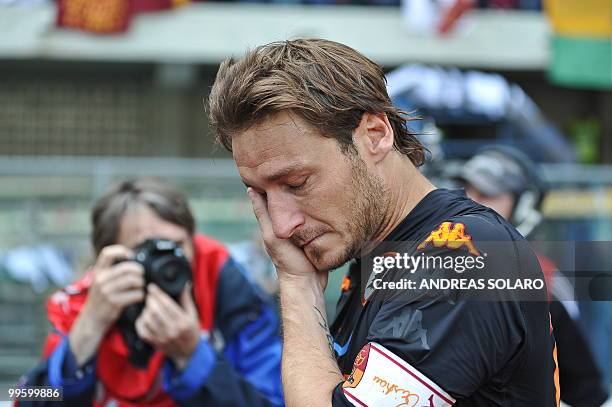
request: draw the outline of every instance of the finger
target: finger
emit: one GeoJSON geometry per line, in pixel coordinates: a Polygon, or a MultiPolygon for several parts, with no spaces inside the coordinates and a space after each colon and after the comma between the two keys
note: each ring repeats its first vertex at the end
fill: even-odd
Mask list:
{"type": "Polygon", "coordinates": [[[130,261],[126,261],[107,268],[105,272],[100,274],[96,276],[99,282],[108,282],[121,277],[125,275],[134,275],[143,278],[144,274],[144,267],[139,263],[130,261]]]}
{"type": "MultiPolygon", "coordinates": [[[[153,311],[149,305],[143,312],[143,323],[145,327],[147,327],[153,336],[152,339],[155,343],[163,343],[167,340],[168,334],[171,328],[165,325],[158,314],[154,311],[153,311]]],[[[147,303],[149,302],[147,298],[147,303]]]]}
{"type": "Polygon", "coordinates": [[[147,299],[146,307],[148,313],[150,317],[160,329],[166,331],[173,326],[175,322],[177,317],[170,312],[165,308],[163,304],[158,297],[154,295],[150,295],[147,299]]]}
{"type": "Polygon", "coordinates": [[[247,193],[251,200],[252,205],[254,213],[260,227],[261,232],[264,242],[268,242],[275,237],[273,232],[272,223],[268,211],[266,202],[263,196],[257,192],[252,188],[247,188],[247,193]]]}
{"type": "Polygon", "coordinates": [[[197,318],[198,314],[196,306],[193,298],[192,291],[192,283],[188,282],[185,286],[181,295],[181,305],[184,310],[192,317],[197,318]]]}
{"type": "Polygon", "coordinates": [[[132,274],[140,276],[144,276],[144,268],[141,264],[134,261],[126,261],[117,264],[111,267],[108,274],[112,274],[113,276],[117,276],[125,274],[132,274]]]}
{"type": "Polygon", "coordinates": [[[133,255],[133,251],[125,246],[119,245],[110,245],[112,246],[107,246],[102,249],[96,261],[95,268],[99,269],[103,269],[108,268],[114,264],[118,261],[123,260],[129,258],[133,255]]]}
{"type": "Polygon", "coordinates": [[[123,308],[129,305],[137,303],[144,301],[144,290],[131,290],[133,291],[122,292],[114,294],[111,298],[111,301],[118,306],[123,308]]]}
{"type": "Polygon", "coordinates": [[[177,320],[183,317],[184,312],[178,304],[155,284],[152,283],[147,285],[148,293],[159,305],[165,313],[169,315],[170,319],[177,320]]]}
{"type": "Polygon", "coordinates": [[[317,275],[318,273],[319,283],[323,291],[325,291],[326,288],[328,283],[329,273],[328,271],[319,271],[318,270],[317,275]]]}
{"type": "Polygon", "coordinates": [[[135,324],[136,332],[139,337],[143,340],[149,343],[153,343],[155,336],[151,329],[147,325],[142,314],[137,320],[135,324]]]}
{"type": "Polygon", "coordinates": [[[121,275],[103,284],[105,285],[104,289],[111,293],[129,291],[134,290],[143,291],[145,282],[143,277],[138,275],[128,274],[124,274],[126,275],[121,275]]]}

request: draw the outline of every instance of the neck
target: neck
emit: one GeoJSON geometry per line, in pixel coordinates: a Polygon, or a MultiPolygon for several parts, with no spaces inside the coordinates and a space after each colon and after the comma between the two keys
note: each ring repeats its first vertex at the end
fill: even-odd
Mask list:
{"type": "Polygon", "coordinates": [[[387,169],[385,178],[388,189],[389,198],[388,205],[385,216],[381,224],[376,233],[372,237],[370,246],[367,251],[369,251],[388,236],[408,215],[425,196],[436,188],[405,156],[396,156],[387,169]],[[401,173],[404,176],[396,176],[401,173]]]}

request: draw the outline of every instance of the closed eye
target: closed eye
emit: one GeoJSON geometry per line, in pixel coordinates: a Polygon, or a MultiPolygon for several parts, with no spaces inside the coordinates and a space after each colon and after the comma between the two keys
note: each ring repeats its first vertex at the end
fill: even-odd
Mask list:
{"type": "Polygon", "coordinates": [[[287,183],[287,188],[293,191],[298,191],[304,188],[307,182],[308,178],[309,177],[305,177],[302,182],[291,184],[287,183]]]}

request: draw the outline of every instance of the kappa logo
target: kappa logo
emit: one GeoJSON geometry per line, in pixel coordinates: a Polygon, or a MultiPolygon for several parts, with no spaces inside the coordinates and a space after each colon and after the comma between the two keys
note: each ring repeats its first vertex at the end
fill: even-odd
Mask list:
{"type": "Polygon", "coordinates": [[[425,249],[430,242],[436,248],[445,247],[449,249],[458,249],[462,247],[466,248],[471,255],[478,256],[482,255],[471,240],[471,236],[465,233],[465,225],[462,223],[455,223],[447,221],[442,223],[436,230],[432,231],[429,235],[417,248],[419,250],[425,249]]]}

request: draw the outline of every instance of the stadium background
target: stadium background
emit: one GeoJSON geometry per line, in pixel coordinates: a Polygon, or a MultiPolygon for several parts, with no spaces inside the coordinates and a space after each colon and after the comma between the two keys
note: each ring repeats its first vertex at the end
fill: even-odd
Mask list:
{"type": "MultiPolygon", "coordinates": [[[[483,122],[460,118],[443,129],[444,166],[462,161],[467,153],[495,139],[521,146],[543,163],[543,176],[552,188],[544,206],[545,222],[541,235],[551,240],[589,240],[612,241],[612,4],[607,0],[548,2],[544,11],[538,1],[443,1],[439,3],[472,6],[447,28],[440,29],[439,15],[423,12],[426,1],[340,1],[202,2],[174,1],[0,0],[0,265],[0,383],[9,385],[36,363],[47,327],[44,316],[44,298],[60,283],[80,274],[89,260],[89,212],[92,200],[114,179],[137,175],[163,176],[187,191],[200,230],[230,244],[251,239],[256,225],[235,168],[226,151],[214,147],[203,105],[220,61],[229,55],[240,56],[247,47],[295,37],[321,37],[347,43],[383,65],[387,72],[407,63],[492,73],[522,88],[561,138],[531,146],[528,134],[506,134],[499,130],[508,118],[483,122]],[[51,249],[69,268],[66,274],[54,275],[41,264],[42,248],[51,249]],[[550,160],[548,152],[571,150],[570,156],[550,160]],[[141,5],[144,10],[125,9],[127,3],[141,5]],[[77,18],[70,11],[80,10],[77,18]]],[[[329,306],[333,310],[334,288],[327,290],[329,306]]],[[[336,272],[332,283],[338,286],[342,272],[336,272]]]]}

